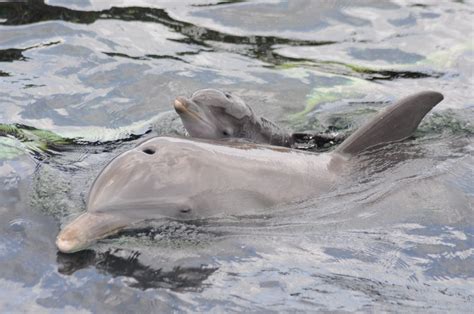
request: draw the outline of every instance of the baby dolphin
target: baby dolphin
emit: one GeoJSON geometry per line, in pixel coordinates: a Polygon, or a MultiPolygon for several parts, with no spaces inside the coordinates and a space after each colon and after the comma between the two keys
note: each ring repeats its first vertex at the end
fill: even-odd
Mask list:
{"type": "Polygon", "coordinates": [[[204,89],[196,91],[190,98],[178,96],[174,102],[174,107],[181,119],[185,128],[193,138],[212,139],[239,138],[248,140],[255,143],[268,144],[279,146],[291,147],[294,141],[291,134],[286,130],[278,126],[274,123],[262,117],[257,116],[249,106],[239,97],[230,93],[214,89],[204,89]]]}
{"type": "Polygon", "coordinates": [[[85,249],[96,241],[141,221],[166,217],[180,220],[203,218],[219,215],[235,215],[241,213],[243,209],[256,210],[294,201],[306,199],[331,192],[343,178],[341,169],[351,169],[349,160],[371,147],[404,139],[410,136],[427,113],[444,98],[440,93],[430,91],[418,93],[403,99],[386,109],[354,133],[333,152],[318,154],[267,145],[201,140],[186,138],[155,137],[140,144],[136,147],[117,156],[100,173],[92,185],[87,202],[87,211],[67,225],[58,235],[56,245],[61,252],[70,253],[85,249]]]}

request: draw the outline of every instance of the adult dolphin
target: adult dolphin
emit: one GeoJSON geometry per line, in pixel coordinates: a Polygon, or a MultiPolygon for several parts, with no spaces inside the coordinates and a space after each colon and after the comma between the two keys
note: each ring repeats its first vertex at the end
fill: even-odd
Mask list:
{"type": "Polygon", "coordinates": [[[84,249],[98,240],[141,221],[166,217],[177,219],[193,219],[225,214],[239,214],[242,208],[259,209],[293,201],[306,199],[329,192],[345,177],[340,175],[350,164],[351,158],[373,146],[404,139],[410,136],[427,113],[444,98],[440,93],[428,91],[418,93],[403,99],[388,108],[354,133],[332,153],[316,154],[279,147],[246,143],[230,143],[181,138],[157,137],[146,141],[114,158],[102,171],[92,185],[87,203],[87,211],[67,225],[58,235],[56,243],[60,252],[69,253],[84,249]]]}

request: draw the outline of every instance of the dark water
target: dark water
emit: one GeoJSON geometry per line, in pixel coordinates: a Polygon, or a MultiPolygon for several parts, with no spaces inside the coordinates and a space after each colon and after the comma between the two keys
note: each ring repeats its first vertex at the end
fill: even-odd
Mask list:
{"type": "Polygon", "coordinates": [[[219,312],[328,311],[471,312],[474,305],[473,126],[473,3],[469,1],[142,1],[59,1],[0,4],[0,121],[3,125],[0,140],[0,311],[4,312],[219,312]],[[344,132],[348,133],[395,99],[426,88],[443,92],[445,99],[426,119],[414,139],[384,148],[357,176],[330,195],[276,208],[254,216],[219,217],[190,223],[160,221],[106,240],[84,252],[70,255],[58,254],[53,242],[60,227],[84,209],[88,188],[100,168],[115,155],[132,146],[141,138],[161,134],[182,134],[182,127],[170,109],[173,98],[207,86],[232,91],[245,99],[258,113],[294,129],[344,132]],[[16,123],[75,139],[62,142],[46,132],[20,126],[21,131],[11,132],[16,123]]]}

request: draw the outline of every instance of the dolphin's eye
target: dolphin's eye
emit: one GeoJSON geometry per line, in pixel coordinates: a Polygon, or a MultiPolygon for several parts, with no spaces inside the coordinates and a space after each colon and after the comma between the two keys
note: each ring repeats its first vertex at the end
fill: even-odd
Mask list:
{"type": "Polygon", "coordinates": [[[225,136],[230,136],[230,132],[226,130],[223,130],[222,134],[225,136]]]}
{"type": "Polygon", "coordinates": [[[153,155],[155,153],[155,149],[151,148],[144,148],[142,151],[146,154],[153,155]]]}
{"type": "Polygon", "coordinates": [[[231,99],[231,95],[230,94],[226,92],[226,93],[223,94],[225,95],[227,99],[231,99]]]}

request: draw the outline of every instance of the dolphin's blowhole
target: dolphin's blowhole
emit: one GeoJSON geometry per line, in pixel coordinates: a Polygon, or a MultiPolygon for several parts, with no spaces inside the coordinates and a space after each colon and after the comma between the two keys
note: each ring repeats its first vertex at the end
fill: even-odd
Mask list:
{"type": "Polygon", "coordinates": [[[152,155],[155,154],[156,150],[152,148],[144,148],[142,151],[146,154],[152,155]]]}

